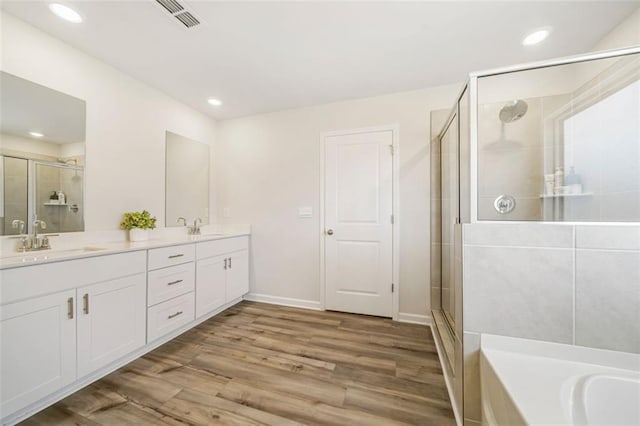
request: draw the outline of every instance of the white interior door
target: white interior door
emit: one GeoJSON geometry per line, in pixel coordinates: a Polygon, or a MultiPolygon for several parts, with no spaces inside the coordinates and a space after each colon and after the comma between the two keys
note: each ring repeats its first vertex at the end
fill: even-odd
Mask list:
{"type": "Polygon", "coordinates": [[[325,157],[325,209],[324,213],[325,231],[325,308],[331,310],[391,317],[393,313],[392,286],[393,267],[392,186],[393,165],[392,156],[393,132],[387,130],[326,137],[324,141],[325,157]]]}

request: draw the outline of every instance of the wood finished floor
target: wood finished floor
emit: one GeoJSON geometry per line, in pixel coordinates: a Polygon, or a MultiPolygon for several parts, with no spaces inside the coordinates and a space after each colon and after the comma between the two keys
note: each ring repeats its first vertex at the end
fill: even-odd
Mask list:
{"type": "Polygon", "coordinates": [[[244,301],[135,361],[24,421],[22,425],[189,425],[216,424],[249,425],[265,424],[281,426],[303,424],[361,425],[455,425],[454,419],[432,335],[428,327],[399,323],[380,318],[332,312],[321,312],[244,301]]]}

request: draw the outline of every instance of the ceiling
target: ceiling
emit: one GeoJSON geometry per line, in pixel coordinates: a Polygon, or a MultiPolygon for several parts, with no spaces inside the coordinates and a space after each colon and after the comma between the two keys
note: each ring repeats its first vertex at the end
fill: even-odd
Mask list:
{"type": "Polygon", "coordinates": [[[100,59],[216,119],[225,119],[266,112],[460,82],[471,71],[585,52],[638,7],[638,1],[522,1],[366,2],[180,1],[202,24],[187,29],[153,0],[121,1],[64,1],[83,15],[84,23],[72,24],[61,20],[48,11],[47,2],[2,0],[3,10],[100,59]],[[553,26],[550,38],[539,45],[528,47],[521,46],[523,35],[541,26],[553,26]],[[215,96],[225,103],[219,107],[209,106],[205,100],[215,96]]]}
{"type": "Polygon", "coordinates": [[[0,72],[0,85],[2,92],[0,99],[0,133],[61,144],[85,142],[85,118],[86,110],[84,101],[4,72],[0,72]],[[32,132],[43,133],[42,137],[34,138],[28,134],[32,132]]]}

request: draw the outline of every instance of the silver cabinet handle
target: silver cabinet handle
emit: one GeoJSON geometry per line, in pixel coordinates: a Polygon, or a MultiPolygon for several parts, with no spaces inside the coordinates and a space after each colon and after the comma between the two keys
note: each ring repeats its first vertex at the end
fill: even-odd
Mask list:
{"type": "Polygon", "coordinates": [[[68,319],[73,319],[74,317],[74,301],[73,297],[69,297],[67,301],[68,309],[68,314],[67,312],[68,319]]]}
{"type": "Polygon", "coordinates": [[[172,319],[184,313],[182,312],[184,311],[179,311],[173,314],[169,315],[168,314],[168,319],[172,319]]]}
{"type": "Polygon", "coordinates": [[[168,286],[170,286],[183,282],[183,281],[184,280],[181,279],[177,280],[167,283],[168,286]]]}
{"type": "Polygon", "coordinates": [[[89,296],[86,292],[83,297],[83,311],[85,314],[89,314],[89,296]]]}
{"type": "Polygon", "coordinates": [[[229,261],[229,269],[232,269],[232,259],[230,256],[229,261]]]}
{"type": "Polygon", "coordinates": [[[174,254],[176,255],[171,255],[167,257],[170,259],[172,259],[182,257],[185,255],[183,254],[174,254]]]}
{"type": "Polygon", "coordinates": [[[329,229],[325,232],[329,235],[333,235],[334,233],[333,229],[329,229]]]}
{"type": "Polygon", "coordinates": [[[224,261],[224,268],[225,270],[228,269],[228,258],[225,258],[224,261]]]}

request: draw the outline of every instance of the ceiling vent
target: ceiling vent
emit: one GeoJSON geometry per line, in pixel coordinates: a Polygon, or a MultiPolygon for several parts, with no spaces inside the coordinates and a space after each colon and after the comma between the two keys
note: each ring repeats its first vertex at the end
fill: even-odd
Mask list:
{"type": "Polygon", "coordinates": [[[174,18],[187,28],[191,28],[200,24],[200,21],[189,11],[182,4],[176,0],[155,0],[156,4],[157,3],[174,18]]]}
{"type": "Polygon", "coordinates": [[[184,24],[187,28],[191,28],[192,27],[200,24],[200,21],[196,18],[190,13],[190,12],[186,11],[185,12],[174,15],[174,17],[184,24]]]}

